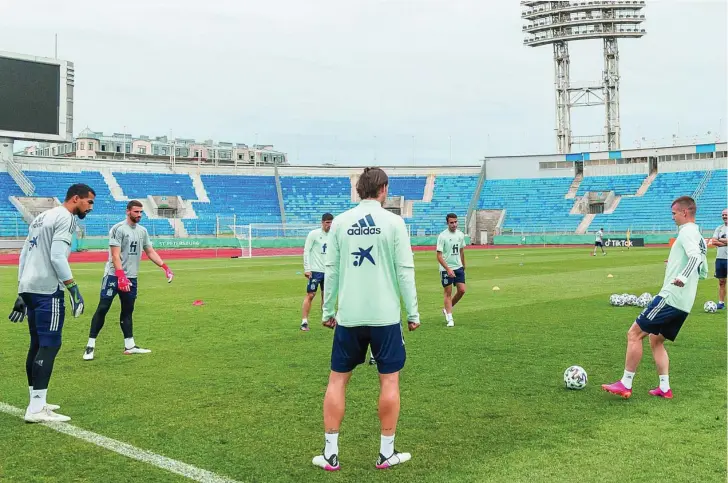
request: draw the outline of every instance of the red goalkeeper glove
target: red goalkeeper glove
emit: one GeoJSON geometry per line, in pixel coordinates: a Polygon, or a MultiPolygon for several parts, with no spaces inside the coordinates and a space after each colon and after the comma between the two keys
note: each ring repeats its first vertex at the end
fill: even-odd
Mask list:
{"type": "Polygon", "coordinates": [[[174,276],[174,274],[170,268],[165,264],[164,264],[160,267],[164,270],[166,278],[167,278],[169,284],[172,280],[174,276]]]}
{"type": "Polygon", "coordinates": [[[131,289],[131,282],[127,277],[123,269],[119,270],[116,270],[115,274],[118,280],[117,282],[119,291],[125,292],[129,292],[131,289]]]}

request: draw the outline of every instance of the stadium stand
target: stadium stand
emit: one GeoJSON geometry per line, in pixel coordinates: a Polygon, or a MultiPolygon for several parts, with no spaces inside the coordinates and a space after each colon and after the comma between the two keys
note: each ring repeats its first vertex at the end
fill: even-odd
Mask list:
{"type": "MultiPolygon", "coordinates": [[[[603,227],[608,231],[623,231],[628,229],[668,231],[674,228],[675,224],[671,217],[670,204],[673,199],[683,195],[692,195],[705,175],[706,171],[686,171],[682,172],[659,173],[646,193],[641,197],[623,197],[613,214],[598,214],[593,221],[590,227],[603,227]]],[[[698,200],[698,211],[696,222],[705,229],[720,222],[720,211],[725,208],[726,197],[726,170],[717,170],[712,172],[710,182],[706,185],[706,189],[698,200]]]]}
{"type": "Polygon", "coordinates": [[[389,176],[389,196],[401,196],[408,200],[422,200],[424,195],[425,188],[427,180],[427,176],[389,176]]]}
{"type": "Polygon", "coordinates": [[[210,175],[201,175],[202,180],[210,199],[210,203],[195,203],[195,210],[199,218],[190,220],[184,220],[185,226],[189,233],[200,234],[216,234],[218,229],[226,231],[228,224],[233,224],[233,214],[235,225],[243,225],[251,223],[266,224],[281,224],[281,216],[274,176],[210,175]],[[218,226],[218,216],[227,217],[222,226],[218,226]]]}
{"type": "MultiPolygon", "coordinates": [[[[108,186],[101,173],[97,171],[63,172],[25,171],[25,175],[35,184],[35,196],[57,197],[59,201],[63,201],[68,187],[75,183],[86,183],[97,192],[93,212],[86,219],[79,222],[84,228],[87,236],[106,236],[113,225],[124,220],[127,201],[116,201],[113,197],[108,186]]],[[[145,217],[142,223],[148,230],[151,236],[173,236],[174,232],[167,219],[151,219],[145,217]]]]}
{"type": "Polygon", "coordinates": [[[581,183],[576,194],[578,196],[582,196],[587,192],[605,192],[614,191],[616,195],[628,195],[635,194],[638,190],[646,177],[646,175],[628,175],[624,176],[599,176],[585,177],[581,183]]]}
{"type": "Polygon", "coordinates": [[[445,218],[446,214],[452,212],[461,217],[461,229],[464,229],[464,224],[470,201],[476,188],[478,177],[470,175],[454,176],[443,175],[435,178],[433,197],[430,202],[414,202],[413,207],[412,218],[405,220],[412,226],[410,234],[415,235],[419,232],[423,232],[427,234],[437,234],[446,228],[445,218]]]}
{"type": "Polygon", "coordinates": [[[0,237],[25,237],[27,234],[27,224],[23,219],[21,215],[9,200],[9,196],[24,196],[23,192],[13,179],[10,174],[4,172],[0,172],[0,237]]]}
{"type": "Polygon", "coordinates": [[[575,200],[563,199],[573,180],[572,178],[545,178],[541,179],[515,179],[487,180],[483,187],[477,209],[506,209],[506,214],[502,228],[506,230],[529,232],[536,232],[545,230],[566,231],[575,231],[583,216],[569,214],[575,200]]]}
{"type": "Polygon", "coordinates": [[[305,224],[318,225],[321,221],[321,215],[326,212],[336,215],[354,206],[351,200],[351,182],[349,177],[301,177],[285,176],[280,178],[287,224],[305,224]]]}
{"type": "Polygon", "coordinates": [[[190,176],[185,174],[148,173],[116,172],[112,172],[121,187],[125,195],[130,198],[145,198],[150,195],[155,196],[180,196],[185,199],[193,200],[197,198],[190,176]]]}

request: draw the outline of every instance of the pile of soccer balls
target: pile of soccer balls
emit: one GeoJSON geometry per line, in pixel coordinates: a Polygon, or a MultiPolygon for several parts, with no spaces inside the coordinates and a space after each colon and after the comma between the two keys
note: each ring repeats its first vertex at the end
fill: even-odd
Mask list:
{"type": "Polygon", "coordinates": [[[635,306],[644,308],[650,305],[653,299],[652,295],[649,293],[644,293],[639,296],[634,295],[625,293],[626,294],[614,294],[610,296],[610,304],[613,306],[635,306]]]}

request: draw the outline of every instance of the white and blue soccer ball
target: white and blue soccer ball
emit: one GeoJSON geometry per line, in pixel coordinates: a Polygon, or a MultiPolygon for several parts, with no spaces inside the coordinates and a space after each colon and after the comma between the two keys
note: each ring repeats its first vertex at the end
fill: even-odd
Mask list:
{"type": "Polygon", "coordinates": [[[626,298],[625,302],[627,305],[634,306],[638,306],[638,297],[635,295],[628,295],[626,298]]]}
{"type": "Polygon", "coordinates": [[[645,308],[649,306],[653,299],[652,295],[651,294],[646,292],[646,293],[641,294],[638,298],[638,306],[641,307],[645,308]]]}
{"type": "Polygon", "coordinates": [[[624,306],[625,304],[625,299],[623,295],[619,294],[614,294],[610,296],[610,304],[614,306],[624,306]]]}
{"type": "Polygon", "coordinates": [[[582,367],[575,365],[571,365],[564,373],[564,384],[567,389],[578,390],[582,389],[586,386],[588,378],[586,371],[582,367]]]}
{"type": "Polygon", "coordinates": [[[713,301],[706,301],[704,305],[704,311],[707,313],[715,313],[717,310],[717,304],[713,301]]]}

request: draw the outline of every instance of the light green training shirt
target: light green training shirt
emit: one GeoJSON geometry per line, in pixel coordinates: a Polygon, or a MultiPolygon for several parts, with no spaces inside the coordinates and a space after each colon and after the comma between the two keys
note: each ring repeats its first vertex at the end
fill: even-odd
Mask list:
{"type": "Polygon", "coordinates": [[[414,261],[408,233],[403,218],[386,210],[375,200],[362,200],[359,205],[334,218],[329,234],[329,245],[326,256],[325,273],[326,280],[323,311],[324,322],[335,315],[338,324],[345,327],[364,326],[383,326],[397,324],[401,321],[400,295],[404,301],[408,322],[419,322],[418,304],[415,284],[414,261]]]}
{"type": "Polygon", "coordinates": [[[679,227],[679,234],[669,253],[663,286],[659,295],[665,299],[665,303],[679,310],[689,313],[693,306],[698,286],[698,281],[707,277],[708,271],[706,254],[707,246],[698,226],[694,223],[687,223],[679,227]],[[672,284],[676,278],[684,283],[683,288],[672,284]]]}

